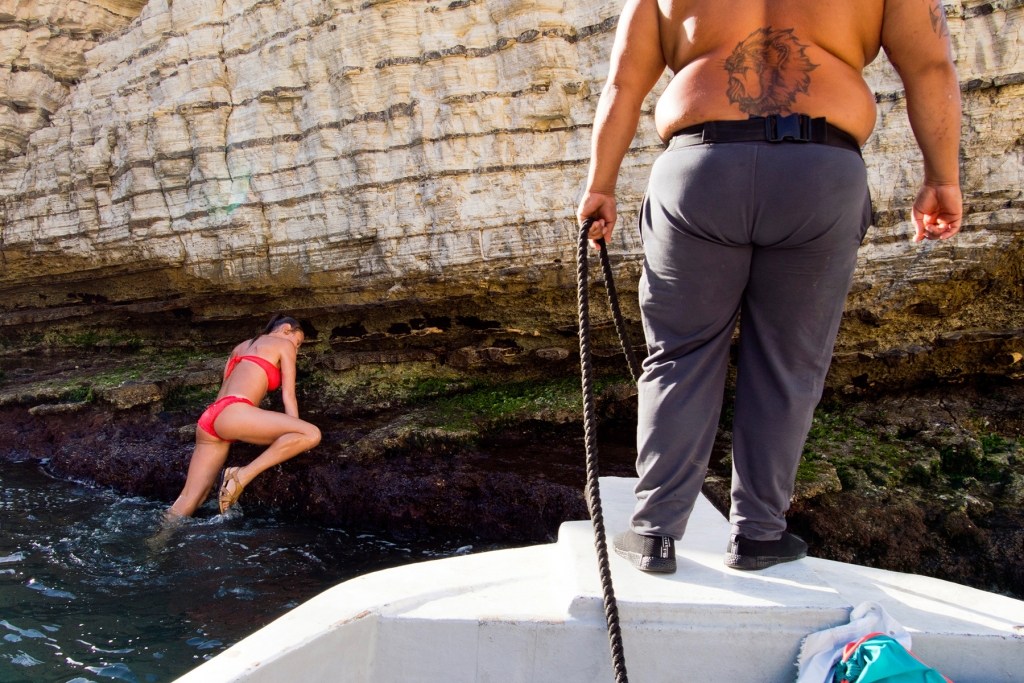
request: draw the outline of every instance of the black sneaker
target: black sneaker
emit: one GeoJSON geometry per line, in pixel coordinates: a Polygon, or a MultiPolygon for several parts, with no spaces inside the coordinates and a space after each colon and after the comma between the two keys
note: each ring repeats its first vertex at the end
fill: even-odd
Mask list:
{"type": "Polygon", "coordinates": [[[798,560],[807,556],[807,544],[797,536],[785,531],[780,539],[769,541],[755,541],[739,535],[733,535],[730,540],[725,557],[725,564],[731,568],[743,570],[760,570],[781,563],[798,560]]]}
{"type": "Polygon", "coordinates": [[[638,569],[648,572],[671,573],[676,571],[676,560],[674,544],[674,540],[670,537],[639,535],[630,529],[615,536],[613,542],[615,552],[620,556],[628,560],[638,569]]]}

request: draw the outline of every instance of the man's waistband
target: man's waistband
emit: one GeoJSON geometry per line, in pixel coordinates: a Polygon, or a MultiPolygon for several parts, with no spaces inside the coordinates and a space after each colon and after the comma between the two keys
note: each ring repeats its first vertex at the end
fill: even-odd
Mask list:
{"type": "Polygon", "coordinates": [[[672,135],[670,143],[673,147],[722,142],[806,142],[829,145],[854,151],[860,154],[860,146],[851,135],[827,122],[824,117],[812,118],[803,114],[791,114],[786,116],[772,115],[765,117],[754,117],[744,120],[732,120],[710,121],[681,129],[672,135]]]}

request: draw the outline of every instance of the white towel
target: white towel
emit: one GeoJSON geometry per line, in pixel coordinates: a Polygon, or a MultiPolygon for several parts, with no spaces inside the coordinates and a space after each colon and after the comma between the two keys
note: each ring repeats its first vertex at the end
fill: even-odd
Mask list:
{"type": "Polygon", "coordinates": [[[863,602],[852,610],[849,623],[810,634],[803,641],[797,660],[798,674],[796,683],[831,683],[832,667],[840,660],[843,648],[849,643],[857,640],[871,633],[881,632],[895,639],[907,650],[911,650],[911,638],[909,633],[878,604],[873,602],[863,602]]]}

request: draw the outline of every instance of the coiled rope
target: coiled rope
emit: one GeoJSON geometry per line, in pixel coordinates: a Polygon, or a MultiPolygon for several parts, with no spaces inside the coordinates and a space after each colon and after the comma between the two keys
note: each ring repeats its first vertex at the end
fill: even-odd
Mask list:
{"type": "MultiPolygon", "coordinates": [[[[617,606],[612,582],[599,488],[598,457],[592,354],[590,343],[590,323],[588,285],[588,234],[593,221],[587,218],[581,226],[577,248],[577,270],[580,354],[584,414],[583,418],[586,456],[586,486],[585,495],[595,534],[595,542],[611,656],[616,683],[628,683],[617,606]]],[[[607,292],[616,330],[631,373],[635,381],[639,377],[640,367],[629,341],[614,285],[611,266],[604,239],[596,240],[600,257],[607,292]]]]}

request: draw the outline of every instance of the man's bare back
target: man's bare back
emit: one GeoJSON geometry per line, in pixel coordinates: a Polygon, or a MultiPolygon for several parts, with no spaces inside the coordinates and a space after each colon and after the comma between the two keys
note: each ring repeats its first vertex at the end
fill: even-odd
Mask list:
{"type": "Polygon", "coordinates": [[[663,56],[673,76],[656,109],[656,124],[660,135],[666,139],[678,129],[708,120],[723,120],[799,112],[815,117],[822,116],[853,135],[863,144],[875,122],[875,100],[860,71],[877,56],[880,46],[884,0],[804,2],[800,0],[743,0],[725,3],[720,0],[658,0],[659,26],[663,56]]]}
{"type": "Polygon", "coordinates": [[[962,203],[959,184],[960,92],[942,0],[632,0],[625,0],[611,56],[609,75],[597,107],[586,191],[577,212],[578,219],[593,218],[592,237],[610,239],[617,215],[614,197],[619,168],[637,129],[645,98],[667,69],[673,76],[656,107],[654,124],[665,141],[678,130],[703,122],[795,113],[824,118],[864,144],[876,124],[875,99],[861,72],[883,49],[906,87],[907,114],[923,158],[924,181],[914,205],[915,240],[950,238],[960,230],[962,203]]]}

